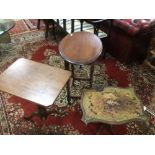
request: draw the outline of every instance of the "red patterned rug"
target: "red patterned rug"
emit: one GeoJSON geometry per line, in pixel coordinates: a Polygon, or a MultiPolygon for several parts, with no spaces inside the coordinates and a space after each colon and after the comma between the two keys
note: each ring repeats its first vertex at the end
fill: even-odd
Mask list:
{"type": "MultiPolygon", "coordinates": [[[[53,105],[48,107],[47,110],[49,109],[53,111],[45,121],[36,116],[33,117],[32,121],[28,121],[23,119],[23,115],[29,115],[37,109],[36,105],[31,102],[15,96],[0,91],[0,134],[60,134],[90,134],[88,135],[100,134],[102,135],[111,133],[107,125],[102,123],[89,123],[87,126],[81,119],[82,115],[82,111],[78,101],[74,101],[70,106],[67,103],[66,94],[64,89],[56,101],[53,105]]],[[[136,93],[140,98],[144,104],[150,107],[150,109],[155,110],[154,103],[155,105],[155,86],[151,83],[145,78],[137,65],[127,66],[124,65],[112,58],[107,58],[107,59],[98,61],[98,62],[95,66],[94,79],[93,86],[96,87],[115,86],[124,87],[133,87],[136,93]]],[[[64,68],[64,63],[63,59],[59,56],[57,43],[41,41],[42,42],[27,43],[20,46],[22,47],[19,51],[15,50],[13,54],[9,54],[2,59],[3,60],[0,64],[0,71],[3,71],[17,59],[21,57],[24,57],[35,61],[62,68],[64,68]]],[[[145,126],[137,122],[132,122],[122,125],[116,125],[112,127],[113,133],[116,134],[145,134],[145,126]]],[[[155,134],[155,119],[151,114],[146,113],[147,117],[148,117],[149,127],[147,134],[155,134]]],[[[75,84],[75,88],[71,92],[79,95],[82,83],[80,85],[77,81],[75,84]]],[[[85,75],[85,71],[79,74],[85,75]]],[[[87,68],[82,71],[88,70],[87,68]]]]}
{"type": "Polygon", "coordinates": [[[10,35],[18,34],[21,33],[30,31],[29,27],[26,25],[25,21],[21,19],[22,20],[15,20],[16,25],[9,31],[10,35]]]}

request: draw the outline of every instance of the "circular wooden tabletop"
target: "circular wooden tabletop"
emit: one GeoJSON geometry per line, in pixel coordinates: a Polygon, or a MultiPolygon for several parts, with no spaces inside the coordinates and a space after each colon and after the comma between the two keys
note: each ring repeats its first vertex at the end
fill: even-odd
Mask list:
{"type": "Polygon", "coordinates": [[[89,64],[93,62],[99,57],[102,52],[102,43],[100,39],[95,34],[88,32],[83,31],[81,32],[75,32],[71,34],[69,34],[63,38],[59,45],[59,50],[60,54],[64,59],[65,60],[69,62],[69,63],[82,65],[87,64],[89,64]]]}

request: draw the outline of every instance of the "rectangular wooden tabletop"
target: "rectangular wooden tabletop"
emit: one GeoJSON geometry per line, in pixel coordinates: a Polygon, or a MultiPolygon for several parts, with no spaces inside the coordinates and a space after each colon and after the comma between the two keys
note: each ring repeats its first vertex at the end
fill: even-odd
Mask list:
{"type": "Polygon", "coordinates": [[[0,90],[4,91],[9,93],[20,97],[34,102],[44,106],[48,106],[54,103],[55,99],[56,99],[70,77],[71,76],[71,72],[44,64],[32,61],[33,60],[23,59],[25,58],[21,58],[16,61],[3,72],[0,76],[0,90]]]}

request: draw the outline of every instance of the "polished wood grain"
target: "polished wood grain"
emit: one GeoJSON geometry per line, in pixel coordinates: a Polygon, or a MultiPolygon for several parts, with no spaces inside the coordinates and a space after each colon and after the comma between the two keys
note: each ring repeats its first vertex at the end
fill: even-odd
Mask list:
{"type": "Polygon", "coordinates": [[[81,65],[89,64],[93,62],[99,57],[102,52],[102,43],[100,39],[94,34],[87,32],[81,31],[83,32],[77,32],[70,34],[69,34],[65,37],[63,39],[60,43],[59,46],[59,51],[62,57],[67,61],[73,64],[83,64],[81,65]]]}
{"type": "Polygon", "coordinates": [[[47,65],[36,62],[22,58],[21,58],[16,61],[7,69],[0,75],[0,90],[4,91],[9,93],[20,97],[34,102],[40,104],[38,105],[48,106],[52,104],[55,100],[63,88],[66,83],[69,79],[71,75],[70,71],[63,70],[59,68],[52,67],[47,65]]]}

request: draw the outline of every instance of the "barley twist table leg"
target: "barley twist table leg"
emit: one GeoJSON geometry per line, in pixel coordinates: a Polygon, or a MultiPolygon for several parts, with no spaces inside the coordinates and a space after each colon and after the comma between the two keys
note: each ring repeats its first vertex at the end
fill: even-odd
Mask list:
{"type": "Polygon", "coordinates": [[[94,64],[91,64],[90,69],[90,87],[92,87],[93,79],[94,68],[94,64]]]}

